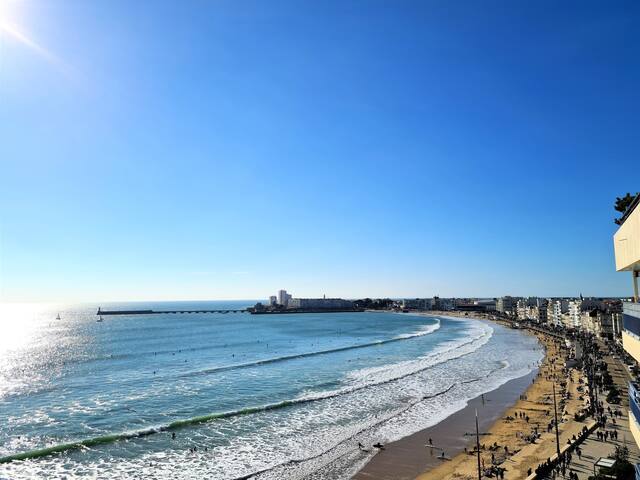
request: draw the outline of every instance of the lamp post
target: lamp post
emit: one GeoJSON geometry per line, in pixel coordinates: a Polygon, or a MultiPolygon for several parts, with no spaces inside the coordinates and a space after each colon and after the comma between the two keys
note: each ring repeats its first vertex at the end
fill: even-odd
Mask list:
{"type": "Polygon", "coordinates": [[[477,462],[478,474],[478,480],[481,480],[482,475],[481,470],[480,444],[479,441],[479,432],[478,419],[477,410],[476,408],[475,415],[476,437],[477,462]]]}
{"type": "Polygon", "coordinates": [[[556,443],[557,455],[559,461],[560,458],[560,448],[559,439],[558,422],[557,409],[556,402],[555,381],[552,384],[553,390],[554,412],[555,425],[556,443]]]}

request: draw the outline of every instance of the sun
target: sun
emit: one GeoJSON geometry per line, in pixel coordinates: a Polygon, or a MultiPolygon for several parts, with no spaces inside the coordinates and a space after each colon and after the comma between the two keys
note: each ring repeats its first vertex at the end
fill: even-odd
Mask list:
{"type": "Polygon", "coordinates": [[[0,0],[0,41],[4,35],[9,39],[39,55],[51,63],[63,68],[62,62],[57,57],[34,40],[31,35],[26,32],[18,23],[16,19],[19,15],[18,7],[21,2],[20,0],[0,0]]]}
{"type": "Polygon", "coordinates": [[[16,28],[16,22],[18,15],[18,5],[20,2],[16,0],[0,0],[0,34],[13,35],[13,30],[20,30],[16,28]]]}
{"type": "Polygon", "coordinates": [[[16,11],[16,6],[19,2],[16,0],[0,0],[0,26],[3,26],[5,24],[10,24],[12,20],[15,16],[17,12],[16,11]]]}

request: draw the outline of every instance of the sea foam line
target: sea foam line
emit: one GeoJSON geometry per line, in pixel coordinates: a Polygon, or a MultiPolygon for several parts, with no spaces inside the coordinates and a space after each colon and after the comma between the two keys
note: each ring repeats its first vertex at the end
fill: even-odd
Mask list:
{"type": "Polygon", "coordinates": [[[428,335],[437,331],[440,327],[440,320],[436,319],[438,322],[432,325],[423,326],[423,330],[408,334],[402,334],[394,338],[353,345],[297,354],[271,358],[249,362],[205,369],[180,375],[180,377],[186,377],[204,375],[224,371],[248,368],[256,366],[309,357],[329,354],[334,353],[383,345],[428,335]]]}
{"type": "MultiPolygon", "coordinates": [[[[416,332],[407,334],[401,334],[395,337],[388,339],[378,340],[366,343],[346,346],[297,354],[264,359],[248,362],[228,365],[184,373],[176,375],[172,378],[186,378],[196,376],[202,376],[225,371],[237,370],[251,368],[257,366],[270,364],[305,358],[358,349],[362,349],[411,339],[431,334],[440,329],[441,325],[440,320],[436,318],[436,323],[422,326],[422,329],[416,332]]],[[[5,398],[9,398],[16,397],[27,394],[32,396],[37,394],[48,393],[55,391],[57,387],[40,388],[35,391],[30,391],[7,395],[5,398]]],[[[138,378],[124,382],[118,382],[119,385],[138,383],[138,378]]],[[[192,351],[196,349],[185,349],[182,351],[192,351]]],[[[168,379],[168,377],[160,377],[163,381],[168,379]]]]}
{"type": "MultiPolygon", "coordinates": [[[[406,412],[420,403],[439,397],[451,391],[454,387],[479,381],[489,377],[495,373],[508,367],[504,365],[492,370],[483,376],[452,383],[447,387],[437,392],[430,395],[425,395],[409,403],[404,407],[374,423],[368,425],[348,437],[337,442],[327,449],[319,453],[305,458],[291,459],[269,467],[238,477],[234,477],[233,480],[246,480],[269,472],[278,468],[285,467],[289,465],[298,464],[314,460],[327,454],[341,445],[356,438],[368,430],[377,427],[406,412]]],[[[331,460],[334,461],[347,453],[346,452],[331,460]]]]}

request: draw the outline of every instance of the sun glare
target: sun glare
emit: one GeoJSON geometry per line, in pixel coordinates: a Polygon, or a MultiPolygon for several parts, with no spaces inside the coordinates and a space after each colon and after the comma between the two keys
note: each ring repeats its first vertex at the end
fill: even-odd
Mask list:
{"type": "Polygon", "coordinates": [[[60,67],[63,67],[62,61],[34,40],[24,29],[20,27],[16,19],[19,16],[17,7],[21,2],[18,0],[0,0],[0,40],[3,35],[30,49],[51,63],[55,64],[60,67]]]}
{"type": "Polygon", "coordinates": [[[13,20],[15,20],[16,13],[16,6],[19,2],[16,0],[0,0],[0,25],[4,25],[5,23],[9,23],[13,20]]]}

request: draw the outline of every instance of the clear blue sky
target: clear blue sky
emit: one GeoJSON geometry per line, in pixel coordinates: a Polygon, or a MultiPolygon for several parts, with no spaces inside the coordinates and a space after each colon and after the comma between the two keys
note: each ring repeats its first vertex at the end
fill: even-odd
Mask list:
{"type": "Polygon", "coordinates": [[[639,2],[316,1],[246,1],[0,0],[0,140],[1,300],[6,301],[262,298],[283,287],[300,296],[368,296],[631,295],[631,279],[613,269],[614,197],[640,190],[640,71],[639,2]]]}

